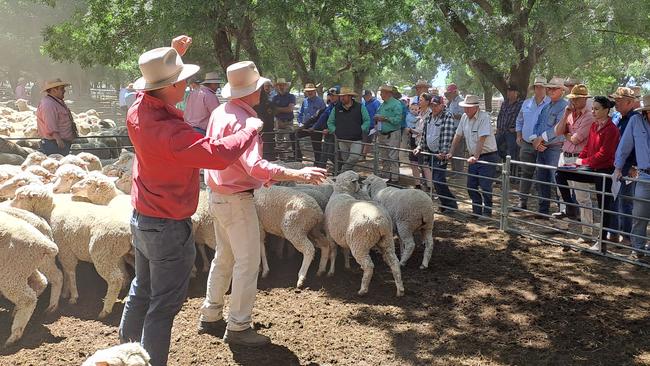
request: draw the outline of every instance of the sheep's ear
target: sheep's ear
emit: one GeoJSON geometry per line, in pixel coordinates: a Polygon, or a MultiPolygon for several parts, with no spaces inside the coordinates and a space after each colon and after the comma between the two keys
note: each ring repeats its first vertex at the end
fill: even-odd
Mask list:
{"type": "Polygon", "coordinates": [[[108,362],[102,361],[97,361],[99,362],[95,362],[95,366],[110,366],[108,362]]]}

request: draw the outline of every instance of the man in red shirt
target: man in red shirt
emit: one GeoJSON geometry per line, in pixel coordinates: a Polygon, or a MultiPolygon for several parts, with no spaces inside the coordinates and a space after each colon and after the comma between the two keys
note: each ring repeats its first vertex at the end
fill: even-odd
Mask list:
{"type": "Polygon", "coordinates": [[[199,168],[224,169],[237,159],[257,139],[263,123],[252,119],[236,133],[222,139],[206,137],[195,131],[184,121],[182,112],[173,106],[183,99],[187,79],[199,70],[198,66],[184,64],[181,58],[191,43],[191,37],[181,36],[172,40],[172,47],[159,48],[143,53],[139,59],[139,66],[143,76],[134,83],[134,89],[141,91],[127,114],[127,129],[136,154],[133,166],[132,204],[134,208],[131,225],[135,250],[135,274],[119,327],[121,342],[140,342],[151,356],[151,365],[166,365],[173,321],[185,300],[191,271],[195,258],[195,247],[190,216],[195,212],[198,203],[199,183],[199,168]]]}

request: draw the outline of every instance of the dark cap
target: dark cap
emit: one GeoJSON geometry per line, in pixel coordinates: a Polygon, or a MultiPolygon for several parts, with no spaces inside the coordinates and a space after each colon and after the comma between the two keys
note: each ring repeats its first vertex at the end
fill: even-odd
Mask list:
{"type": "Polygon", "coordinates": [[[363,96],[372,96],[373,94],[371,90],[367,89],[363,91],[363,96]]]}
{"type": "Polygon", "coordinates": [[[517,91],[519,90],[516,86],[512,84],[508,84],[507,86],[507,90],[510,91],[517,91]]]}
{"type": "Polygon", "coordinates": [[[432,95],[431,103],[438,104],[443,104],[443,98],[440,96],[434,95],[433,97],[432,95]]]}
{"type": "Polygon", "coordinates": [[[328,89],[328,94],[338,94],[339,92],[339,88],[337,87],[332,87],[328,89]]]}

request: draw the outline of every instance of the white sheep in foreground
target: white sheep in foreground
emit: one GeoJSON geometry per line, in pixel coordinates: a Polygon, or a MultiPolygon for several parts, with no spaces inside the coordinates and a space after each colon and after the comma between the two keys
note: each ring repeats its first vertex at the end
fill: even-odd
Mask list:
{"type": "Polygon", "coordinates": [[[76,165],[82,168],[83,169],[88,170],[88,165],[90,164],[83,159],[76,155],[69,154],[59,161],[60,165],[67,164],[71,164],[76,165]]]}
{"type": "Polygon", "coordinates": [[[103,167],[102,170],[103,173],[108,176],[121,177],[126,171],[130,176],[132,168],[133,161],[135,154],[125,149],[122,149],[118,159],[114,162],[103,167]]]}
{"type": "Polygon", "coordinates": [[[16,165],[3,164],[1,165],[0,166],[0,183],[1,183],[9,179],[23,171],[22,170],[21,167],[16,165]]]}
{"type": "Polygon", "coordinates": [[[138,343],[125,343],[110,348],[99,350],[96,352],[81,365],[83,366],[149,366],[150,357],[144,348],[138,343]]]}
{"type": "Polygon", "coordinates": [[[44,184],[41,178],[29,172],[25,171],[21,171],[20,173],[6,180],[0,184],[0,198],[13,198],[17,189],[23,186],[30,184],[44,184]]]}
{"type": "Polygon", "coordinates": [[[87,177],[88,173],[87,171],[74,164],[64,164],[59,167],[55,173],[56,179],[53,186],[53,193],[69,193],[72,186],[76,183],[87,177]]]}
{"type": "Polygon", "coordinates": [[[40,166],[44,168],[50,172],[50,173],[54,174],[59,167],[60,165],[60,161],[51,157],[49,157],[47,158],[41,162],[40,166]]]}
{"type": "Polygon", "coordinates": [[[363,187],[368,193],[372,199],[382,205],[389,212],[400,241],[400,251],[401,259],[400,264],[404,267],[415,249],[414,232],[420,232],[420,236],[424,241],[425,249],[420,269],[427,268],[432,255],[434,242],[433,237],[434,208],[433,203],[429,195],[418,189],[401,189],[387,186],[386,182],[381,178],[371,174],[363,181],[363,187]]]}
{"type": "Polygon", "coordinates": [[[41,152],[37,151],[35,151],[29,154],[28,154],[24,161],[21,165],[21,167],[24,171],[28,166],[35,165],[40,165],[46,158],[47,160],[47,156],[41,152]]]}
{"type": "MultiPolygon", "coordinates": [[[[374,265],[370,256],[370,249],[376,246],[382,254],[384,260],[391,269],[397,289],[396,296],[403,296],[404,290],[399,262],[395,253],[393,234],[393,225],[390,217],[386,210],[378,204],[373,202],[357,200],[351,195],[359,191],[359,175],[352,171],[347,171],[337,176],[334,188],[334,192],[330,198],[325,211],[325,228],[328,235],[335,243],[344,248],[348,248],[363,270],[363,274],[359,296],[368,293],[369,284],[373,273],[374,265]]],[[[333,246],[330,256],[332,262],[329,274],[333,274],[337,246],[333,246]]]]}
{"type": "Polygon", "coordinates": [[[69,302],[73,304],[77,302],[78,294],[76,283],[76,267],[79,260],[93,263],[98,273],[108,284],[104,305],[98,317],[103,319],[111,312],[126,278],[124,271],[123,256],[129,252],[131,245],[131,235],[129,221],[129,211],[116,210],[84,202],[72,202],[70,195],[54,195],[47,187],[32,184],[19,188],[16,192],[16,197],[11,202],[11,206],[27,210],[45,219],[50,224],[55,242],[59,248],[59,258],[65,277],[63,295],[69,297],[69,302]]]}
{"type": "MultiPolygon", "coordinates": [[[[262,249],[264,245],[265,232],[289,240],[297,250],[303,254],[303,260],[298,275],[297,287],[299,288],[303,286],[310,265],[313,260],[315,253],[314,242],[321,250],[321,258],[318,270],[318,276],[325,272],[327,261],[332,246],[324,235],[323,230],[323,212],[316,201],[306,193],[296,190],[291,187],[272,186],[255,190],[254,200],[260,224],[262,249]]],[[[265,249],[262,253],[263,278],[268,272],[268,264],[266,260],[265,249]]]]}
{"type": "Polygon", "coordinates": [[[55,175],[51,173],[50,172],[50,171],[41,166],[37,165],[31,165],[33,166],[29,166],[23,171],[33,174],[37,176],[41,179],[42,182],[46,184],[51,182],[55,179],[55,175]]]}
{"type": "Polygon", "coordinates": [[[87,168],[88,171],[102,171],[102,164],[99,158],[93,154],[86,152],[81,152],[77,154],[77,158],[78,157],[87,163],[88,163],[87,168]]]}
{"type": "Polygon", "coordinates": [[[48,279],[52,286],[49,305],[46,311],[51,312],[57,309],[62,283],[62,276],[54,261],[58,251],[56,244],[49,238],[28,222],[21,218],[22,214],[18,213],[12,214],[3,208],[0,212],[0,263],[3,263],[3,269],[0,273],[0,293],[15,305],[13,322],[11,328],[11,333],[4,346],[11,345],[21,338],[25,328],[33,313],[37,303],[37,297],[46,289],[48,279]]]}

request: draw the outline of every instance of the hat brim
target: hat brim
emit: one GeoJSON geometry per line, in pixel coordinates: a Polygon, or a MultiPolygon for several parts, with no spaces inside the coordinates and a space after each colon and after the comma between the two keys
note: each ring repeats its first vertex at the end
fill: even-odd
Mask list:
{"type": "Polygon", "coordinates": [[[148,83],[143,76],[136,80],[133,84],[133,89],[140,91],[149,91],[161,89],[176,83],[187,79],[196,74],[200,69],[199,65],[188,64],[184,64],[183,67],[178,75],[159,82],[153,83],[148,83]]]}
{"type": "Polygon", "coordinates": [[[221,80],[217,79],[205,79],[207,80],[203,80],[200,84],[221,84],[222,82],[221,80]]]}
{"type": "Polygon", "coordinates": [[[261,76],[256,82],[249,85],[243,87],[233,88],[231,87],[230,83],[226,83],[221,92],[222,97],[229,99],[234,99],[243,97],[251,94],[262,87],[266,82],[270,82],[270,80],[261,76]]]}
{"type": "Polygon", "coordinates": [[[639,112],[641,112],[650,111],[650,105],[648,106],[646,106],[634,109],[634,111],[639,112]]]}
{"type": "Polygon", "coordinates": [[[306,89],[302,89],[305,91],[316,91],[316,88],[304,88],[306,89]]]}
{"type": "Polygon", "coordinates": [[[566,86],[557,84],[545,84],[543,85],[545,88],[558,89],[563,89],[564,91],[568,91],[568,88],[566,86]]]}
{"type": "Polygon", "coordinates": [[[71,84],[66,82],[57,82],[46,86],[46,88],[42,89],[41,92],[46,92],[51,89],[54,88],[61,86],[71,86],[71,84]]]}
{"type": "Polygon", "coordinates": [[[585,98],[590,98],[593,96],[589,95],[581,95],[573,94],[569,94],[565,97],[568,99],[585,98]]]}
{"type": "Polygon", "coordinates": [[[357,93],[349,92],[351,93],[348,93],[334,94],[338,96],[343,96],[347,95],[357,97],[358,95],[357,93]]]}
{"type": "Polygon", "coordinates": [[[610,97],[608,98],[617,99],[621,99],[626,98],[631,100],[635,100],[638,99],[634,96],[629,96],[613,94],[608,96],[610,97]]]}
{"type": "Polygon", "coordinates": [[[457,104],[461,107],[480,107],[480,104],[467,104],[463,102],[460,102],[457,104]]]}

